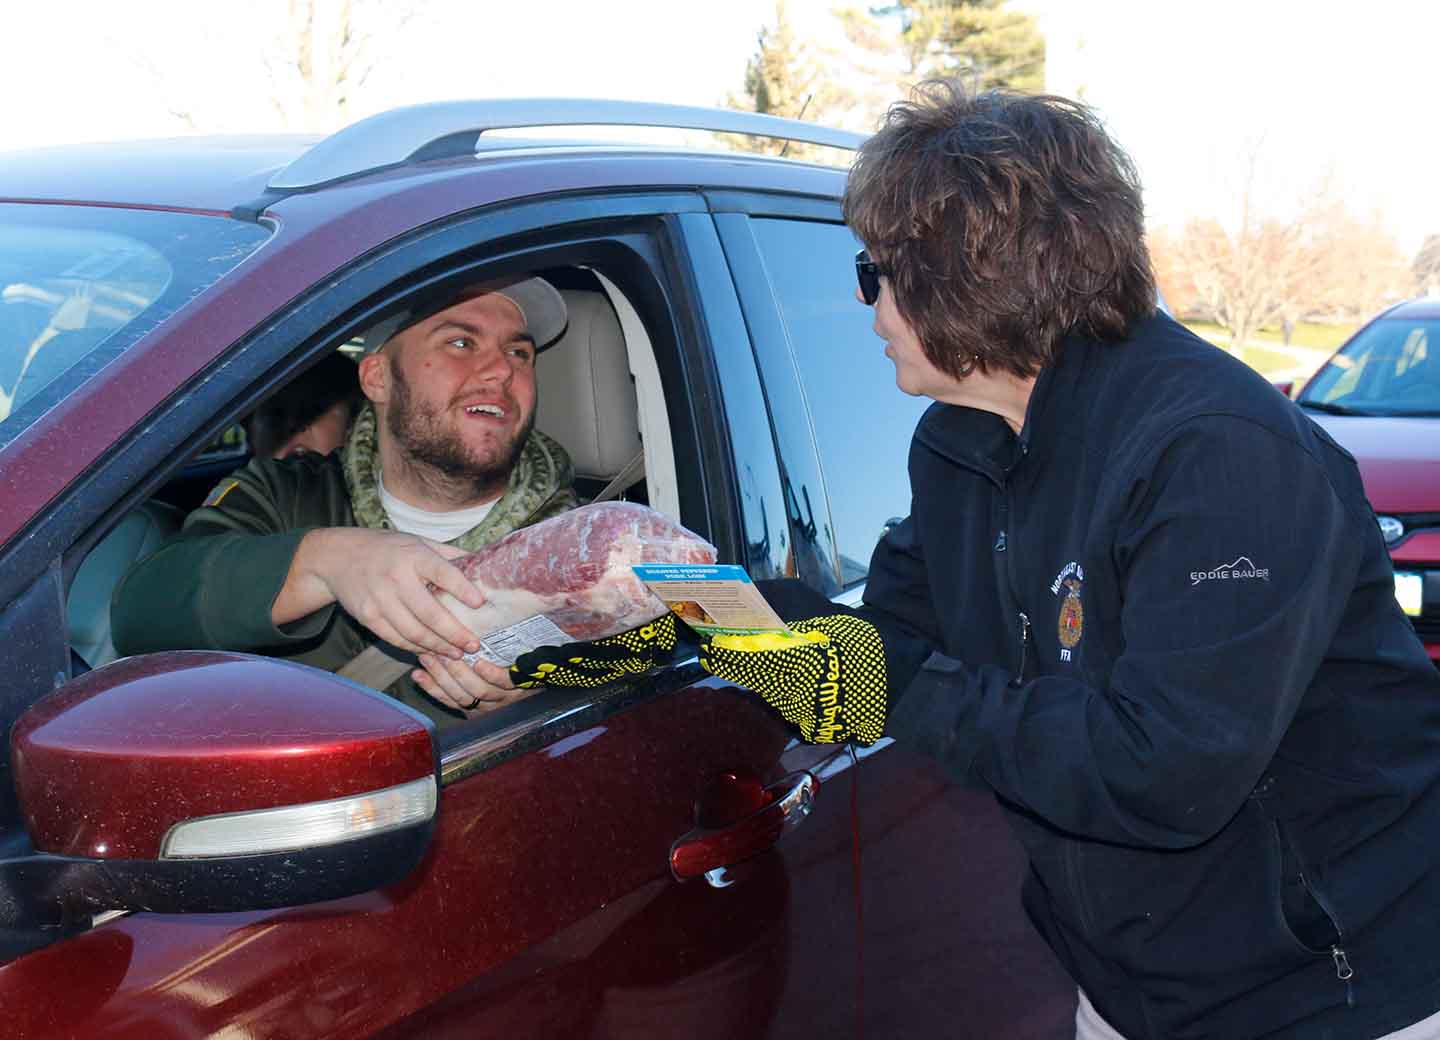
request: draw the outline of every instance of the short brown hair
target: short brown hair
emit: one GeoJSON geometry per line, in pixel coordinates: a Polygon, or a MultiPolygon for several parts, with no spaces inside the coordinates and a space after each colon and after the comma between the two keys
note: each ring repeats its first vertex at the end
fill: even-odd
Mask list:
{"type": "Polygon", "coordinates": [[[844,200],[844,217],[887,276],[898,311],[916,332],[926,356],[941,370],[960,377],[970,362],[1027,377],[1054,359],[1062,337],[1078,333],[1110,342],[1123,338],[1134,322],[1155,312],[1154,280],[1145,241],[1140,185],[1133,163],[1086,106],[1063,98],[994,91],[973,94],[957,80],[930,80],[916,86],[911,99],[891,105],[879,131],[862,145],[850,174],[844,200]]]}
{"type": "Polygon", "coordinates": [[[248,417],[245,423],[252,455],[268,459],[294,436],[304,430],[337,404],[345,402],[352,420],[363,401],[356,364],[337,351],[328,355],[267,400],[248,417]]]}

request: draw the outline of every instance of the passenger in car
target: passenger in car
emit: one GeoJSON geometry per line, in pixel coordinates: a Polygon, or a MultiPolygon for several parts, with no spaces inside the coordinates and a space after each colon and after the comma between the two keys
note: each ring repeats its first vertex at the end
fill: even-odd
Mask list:
{"type": "Polygon", "coordinates": [[[1085,106],[1059,98],[969,92],[956,82],[932,82],[892,111],[861,149],[848,181],[844,216],[867,248],[856,259],[859,289],[904,392],[932,400],[910,444],[912,515],[888,530],[874,552],[862,609],[818,611],[771,645],[719,636],[701,648],[700,662],[718,677],[751,688],[814,742],[889,737],[937,760],[955,781],[994,791],[1030,857],[1023,901],[1032,920],[1080,986],[1077,1038],[1440,1037],[1440,677],[1395,601],[1391,564],[1353,460],[1259,375],[1157,311],[1138,179],[1129,159],[1085,106]]]}
{"type": "Polygon", "coordinates": [[[269,398],[246,419],[244,424],[251,452],[257,456],[279,459],[310,452],[326,456],[344,444],[350,425],[364,400],[355,363],[337,351],[329,355],[269,398]]]}
{"type": "Polygon", "coordinates": [[[415,653],[421,666],[386,690],[444,724],[528,695],[514,686],[506,670],[481,659],[473,668],[460,659],[480,643],[438,600],[433,589],[443,589],[471,606],[480,606],[479,592],[450,561],[518,529],[576,506],[571,460],[561,445],[534,429],[536,353],[560,338],[568,319],[559,291],[538,276],[476,286],[394,316],[369,331],[357,374],[368,403],[358,412],[341,452],[255,459],[219,484],[174,540],[130,570],[116,591],[112,609],[115,644],[122,654],[189,648],[244,649],[339,671],[378,638],[400,654],[415,653]]]}

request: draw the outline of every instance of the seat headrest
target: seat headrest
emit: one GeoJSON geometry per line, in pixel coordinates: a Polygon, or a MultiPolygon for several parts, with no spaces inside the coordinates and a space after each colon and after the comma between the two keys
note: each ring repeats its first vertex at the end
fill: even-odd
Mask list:
{"type": "Polygon", "coordinates": [[[580,478],[610,478],[619,472],[640,450],[636,397],[620,324],[605,294],[597,291],[561,290],[569,312],[569,328],[556,344],[536,358],[536,379],[538,398],[536,427],[560,442],[569,451],[580,478]]]}

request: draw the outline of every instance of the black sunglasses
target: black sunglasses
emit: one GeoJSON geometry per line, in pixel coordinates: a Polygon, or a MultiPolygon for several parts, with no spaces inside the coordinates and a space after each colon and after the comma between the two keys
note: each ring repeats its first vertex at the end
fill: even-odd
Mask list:
{"type": "Polygon", "coordinates": [[[867,305],[874,306],[880,294],[880,278],[889,276],[889,272],[873,261],[865,249],[861,249],[855,256],[856,275],[862,298],[867,305]]]}

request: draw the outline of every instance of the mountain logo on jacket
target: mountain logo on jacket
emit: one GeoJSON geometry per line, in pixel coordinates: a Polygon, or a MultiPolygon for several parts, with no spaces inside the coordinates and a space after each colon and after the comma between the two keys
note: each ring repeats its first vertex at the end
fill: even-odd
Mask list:
{"type": "Polygon", "coordinates": [[[1084,612],[1081,598],[1082,582],[1078,577],[1066,577],[1061,583],[1066,593],[1061,601],[1058,619],[1058,637],[1061,645],[1060,658],[1063,662],[1071,660],[1072,651],[1079,643],[1083,635],[1084,623],[1084,612]]]}
{"type": "Polygon", "coordinates": [[[1193,587],[1207,581],[1238,580],[1269,580],[1270,569],[1257,567],[1249,557],[1242,555],[1232,562],[1202,571],[1190,571],[1190,578],[1193,587]]]}

